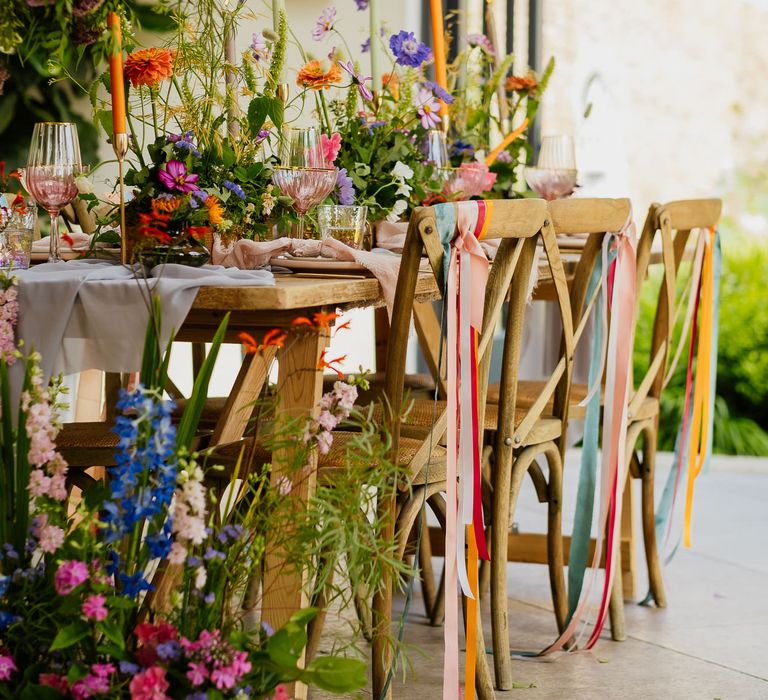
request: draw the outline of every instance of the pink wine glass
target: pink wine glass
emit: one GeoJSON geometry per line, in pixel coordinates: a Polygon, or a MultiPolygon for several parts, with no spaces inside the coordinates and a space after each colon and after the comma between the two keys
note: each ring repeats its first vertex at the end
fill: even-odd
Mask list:
{"type": "Polygon", "coordinates": [[[75,180],[82,170],[78,137],[75,123],[43,122],[35,124],[28,159],[25,177],[26,188],[35,201],[49,212],[51,220],[49,253],[48,262],[61,262],[58,222],[59,212],[76,197],[78,192],[75,180]]]}
{"type": "Polygon", "coordinates": [[[337,171],[326,158],[322,148],[319,133],[314,127],[306,128],[296,128],[288,127],[282,132],[281,165],[273,171],[273,181],[283,194],[293,199],[293,206],[298,215],[296,238],[302,239],[304,230],[304,218],[307,211],[324,200],[334,189],[337,177],[337,171]]]}

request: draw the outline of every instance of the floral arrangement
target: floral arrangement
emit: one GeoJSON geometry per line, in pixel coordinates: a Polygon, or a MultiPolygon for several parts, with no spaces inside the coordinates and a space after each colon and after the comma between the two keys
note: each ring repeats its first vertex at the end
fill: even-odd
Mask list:
{"type": "Polygon", "coordinates": [[[529,162],[532,155],[524,127],[534,119],[554,66],[554,59],[550,59],[540,77],[530,70],[521,77],[510,73],[514,56],[501,54],[491,40],[484,34],[468,34],[464,47],[449,67],[449,86],[455,97],[449,107],[449,153],[452,165],[461,170],[459,180],[473,180],[477,178],[477,163],[486,163],[490,170],[485,197],[506,198],[516,196],[524,182],[520,174],[520,166],[529,162]]]}
{"type": "MultiPolygon", "coordinates": [[[[304,90],[300,99],[314,98],[317,116],[322,128],[329,155],[339,169],[339,188],[334,199],[340,203],[367,205],[370,219],[396,221],[407,215],[412,207],[431,200],[442,191],[442,179],[432,164],[425,162],[423,144],[429,130],[441,127],[440,99],[450,103],[451,97],[434,82],[427,80],[425,73],[432,56],[431,50],[410,32],[401,31],[388,36],[384,32],[380,38],[390,68],[382,77],[382,85],[374,85],[359,65],[345,59],[342,51],[335,47],[327,58],[317,59],[304,51],[306,62],[297,73],[296,84],[304,90]]],[[[325,9],[316,22],[311,38],[319,43],[333,37],[348,46],[337,28],[337,10],[332,6],[325,9]]],[[[358,2],[358,9],[366,9],[366,4],[358,2]]]]}
{"type": "MultiPolygon", "coordinates": [[[[124,697],[139,700],[178,698],[288,698],[282,684],[297,680],[345,695],[366,684],[365,663],[340,653],[317,657],[298,667],[316,609],[301,610],[278,630],[254,623],[250,590],[263,562],[267,537],[298,566],[307,567],[314,583],[309,592],[344,599],[359,589],[374,590],[384,568],[394,561],[395,544],[382,538],[382,524],[367,521],[364,483],[378,489],[394,483],[397,472],[384,459],[387,447],[376,424],[354,410],[357,388],[340,380],[322,400],[317,420],[299,416],[281,425],[278,438],[263,436],[269,449],[292,447],[296,463],[277,487],[271,487],[269,471],[255,461],[253,451],[240,455],[229,477],[210,464],[208,454],[189,451],[215,357],[227,326],[225,318],[196,380],[191,399],[177,426],[172,420],[172,404],[162,398],[165,364],[150,320],[141,384],[121,393],[115,429],[119,442],[108,485],[95,481],[78,500],[69,497],[70,469],[56,448],[61,394],[58,383],[43,385],[39,354],[22,352],[24,344],[13,337],[18,310],[14,280],[0,277],[0,385],[8,387],[8,366],[22,363],[24,389],[16,409],[7,390],[2,394],[0,530],[0,696],[28,698],[124,697]],[[312,450],[326,451],[332,439],[330,429],[343,422],[354,426],[358,436],[350,447],[349,466],[331,485],[319,488],[306,513],[298,514],[286,495],[309,477],[306,466],[312,450]],[[331,573],[343,559],[350,584],[333,585],[331,573]]],[[[326,331],[333,315],[298,320],[293,333],[270,331],[259,343],[247,336],[246,350],[253,352],[295,341],[293,334],[326,331]]],[[[339,360],[323,360],[330,368],[339,360]]]]}

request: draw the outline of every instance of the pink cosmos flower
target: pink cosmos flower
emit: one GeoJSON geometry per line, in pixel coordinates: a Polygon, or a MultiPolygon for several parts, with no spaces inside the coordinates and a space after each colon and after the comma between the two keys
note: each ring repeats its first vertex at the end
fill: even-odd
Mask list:
{"type": "Polygon", "coordinates": [[[323,10],[317,20],[314,28],[312,32],[312,36],[315,41],[320,41],[332,30],[335,24],[337,12],[336,7],[330,6],[323,10]]]}
{"type": "Polygon", "coordinates": [[[166,695],[165,691],[169,688],[169,683],[165,674],[165,669],[159,666],[153,666],[134,676],[130,683],[129,687],[131,694],[131,700],[170,700],[170,696],[166,695]]]}
{"type": "Polygon", "coordinates": [[[329,138],[326,134],[321,134],[321,147],[324,157],[328,163],[333,163],[337,157],[341,147],[341,136],[338,132],[334,132],[329,138]]]}
{"type": "Polygon", "coordinates": [[[46,525],[40,529],[39,538],[39,546],[42,551],[46,553],[54,553],[63,544],[65,534],[63,529],[57,526],[51,525],[46,525]]]}
{"type": "Polygon", "coordinates": [[[108,615],[108,610],[105,605],[106,601],[105,596],[94,594],[93,595],[89,595],[83,603],[81,609],[84,616],[88,619],[99,621],[103,621],[108,615]]]}
{"type": "Polygon", "coordinates": [[[430,129],[439,126],[441,122],[441,118],[439,114],[440,108],[440,103],[435,97],[431,90],[421,88],[414,101],[422,126],[426,129],[430,129]]]}
{"type": "Polygon", "coordinates": [[[353,83],[357,85],[360,96],[365,100],[370,101],[373,99],[373,94],[370,88],[366,85],[366,81],[371,80],[371,76],[366,76],[356,70],[354,65],[351,60],[344,62],[338,62],[341,67],[352,77],[353,83]]]}
{"type": "Polygon", "coordinates": [[[18,670],[18,669],[12,657],[6,652],[0,652],[0,680],[5,681],[10,679],[12,673],[18,670]]]}
{"type": "Polygon", "coordinates": [[[89,575],[88,569],[85,563],[78,561],[64,561],[57,570],[54,578],[55,588],[59,595],[67,595],[73,591],[76,587],[88,579],[89,575]]]}
{"type": "Polygon", "coordinates": [[[161,184],[170,191],[178,191],[184,193],[196,191],[200,188],[195,184],[198,179],[199,175],[188,173],[185,165],[181,161],[175,160],[171,160],[166,165],[165,169],[161,169],[158,174],[161,184]]]}

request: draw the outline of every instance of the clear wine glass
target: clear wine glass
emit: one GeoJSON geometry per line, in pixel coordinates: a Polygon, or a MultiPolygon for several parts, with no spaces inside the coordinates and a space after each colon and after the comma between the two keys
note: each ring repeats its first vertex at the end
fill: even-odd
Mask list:
{"type": "Polygon", "coordinates": [[[283,130],[280,159],[281,165],[273,171],[273,181],[283,194],[292,198],[294,208],[298,215],[296,238],[302,239],[304,230],[304,218],[309,209],[323,201],[333,190],[336,184],[337,171],[327,159],[323,150],[319,133],[316,128],[298,128],[288,127],[283,130]]]}
{"type": "Polygon", "coordinates": [[[59,122],[38,122],[34,127],[25,176],[26,188],[35,201],[49,213],[51,219],[49,257],[48,262],[61,262],[58,224],[59,211],[76,197],[78,192],[75,179],[82,171],[79,143],[75,124],[59,122]]]}

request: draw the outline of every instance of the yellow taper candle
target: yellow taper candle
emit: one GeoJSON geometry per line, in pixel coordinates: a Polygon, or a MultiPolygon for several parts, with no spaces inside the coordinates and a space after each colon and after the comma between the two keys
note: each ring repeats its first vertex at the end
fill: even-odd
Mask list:
{"type": "MultiPolygon", "coordinates": [[[[447,72],[443,17],[442,0],[430,0],[432,37],[435,71],[435,79],[438,85],[447,91],[447,72]]],[[[446,111],[446,105],[441,102],[441,114],[446,111]]]]}

